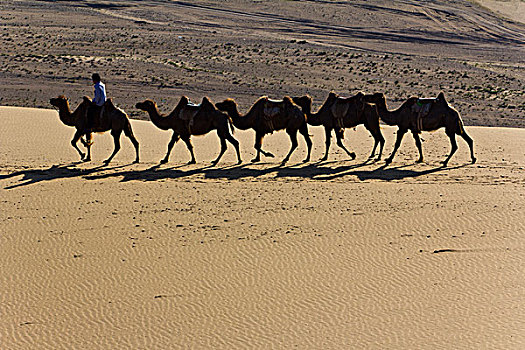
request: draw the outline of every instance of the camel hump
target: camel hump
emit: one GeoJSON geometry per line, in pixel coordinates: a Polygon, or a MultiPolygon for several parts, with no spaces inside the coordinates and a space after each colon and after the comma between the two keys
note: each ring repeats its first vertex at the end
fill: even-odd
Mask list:
{"type": "Polygon", "coordinates": [[[93,101],[87,96],[83,96],[83,101],[87,103],[91,103],[93,101]]]}
{"type": "Polygon", "coordinates": [[[446,99],[443,91],[441,91],[438,95],[436,99],[440,101],[446,102],[446,99]]]}
{"type": "Polygon", "coordinates": [[[360,91],[354,96],[355,98],[357,103],[359,103],[361,108],[364,106],[362,106],[365,102],[365,94],[361,91],[360,91]]]}
{"type": "Polygon", "coordinates": [[[283,98],[283,102],[288,105],[293,105],[294,103],[291,97],[287,96],[284,96],[283,98]]]}
{"type": "Polygon", "coordinates": [[[212,101],[206,96],[205,95],[202,99],[201,104],[201,106],[205,106],[209,107],[210,106],[214,106],[212,101]]]}

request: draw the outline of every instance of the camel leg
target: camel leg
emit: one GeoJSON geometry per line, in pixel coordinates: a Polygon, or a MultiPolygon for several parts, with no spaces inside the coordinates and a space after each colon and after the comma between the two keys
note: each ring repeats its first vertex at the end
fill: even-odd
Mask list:
{"type": "Polygon", "coordinates": [[[312,142],[309,134],[308,133],[308,128],[306,123],[304,123],[299,130],[299,131],[303,136],[307,145],[307,157],[302,161],[305,162],[309,162],[310,160],[311,151],[312,147],[312,142]]]}
{"type": "Polygon", "coordinates": [[[417,163],[422,163],[423,161],[423,155],[421,141],[419,135],[416,131],[412,130],[412,134],[415,141],[416,146],[419,152],[419,158],[417,161],[417,163]]]}
{"type": "Polygon", "coordinates": [[[187,163],[190,164],[196,164],[196,160],[194,155],[193,148],[190,137],[190,135],[187,136],[182,138],[186,145],[189,151],[191,156],[191,160],[187,163]]]}
{"type": "Polygon", "coordinates": [[[86,132],[85,135],[86,139],[84,140],[81,136],[80,140],[81,142],[86,148],[93,143],[92,140],[92,133],[90,132],[86,132]]]}
{"type": "Polygon", "coordinates": [[[86,133],[85,135],[86,139],[84,142],[82,138],[79,140],[83,141],[84,144],[87,150],[87,155],[85,159],[84,160],[85,162],[90,161],[91,161],[91,152],[92,138],[92,134],[90,133],[86,133]]]}
{"type": "Polygon", "coordinates": [[[213,162],[212,160],[212,165],[216,165],[219,161],[225,152],[227,148],[226,139],[222,137],[220,137],[220,139],[221,149],[219,154],[215,160],[213,162]]]}
{"type": "Polygon", "coordinates": [[[379,150],[377,158],[375,158],[375,161],[379,161],[381,159],[382,153],[384,146],[385,141],[381,134],[378,136],[380,137],[374,136],[374,139],[375,141],[373,149],[369,157],[369,159],[374,157],[375,151],[379,143],[379,150]]]}
{"type": "Polygon", "coordinates": [[[332,129],[327,127],[325,127],[325,154],[321,161],[325,161],[328,159],[328,155],[330,147],[331,139],[331,133],[332,129]]]}
{"type": "Polygon", "coordinates": [[[120,140],[121,130],[112,130],[112,132],[111,133],[114,139],[114,148],[113,152],[108,159],[107,158],[104,162],[106,165],[110,163],[113,158],[118,152],[120,149],[120,140]]]}
{"type": "Polygon", "coordinates": [[[474,153],[473,141],[471,137],[464,131],[460,134],[465,141],[466,141],[469,146],[471,155],[472,164],[474,164],[475,163],[477,159],[475,158],[474,153]]]}
{"type": "Polygon", "coordinates": [[[174,131],[171,139],[168,145],[167,153],[166,154],[164,158],[164,159],[161,160],[161,164],[164,164],[168,162],[170,154],[175,143],[179,140],[180,136],[174,131]]]}
{"type": "Polygon", "coordinates": [[[134,135],[130,124],[129,122],[127,126],[124,130],[125,135],[129,138],[133,145],[135,149],[136,153],[136,158],[134,162],[135,163],[139,163],[139,144],[134,135]]]}
{"type": "Polygon", "coordinates": [[[280,164],[285,165],[288,161],[291,155],[298,145],[297,136],[297,129],[293,129],[295,130],[287,130],[287,132],[289,135],[291,142],[291,147],[287,155],[280,164]]]}
{"type": "Polygon", "coordinates": [[[443,166],[447,166],[448,163],[451,158],[458,148],[457,145],[455,137],[455,133],[448,134],[451,144],[451,151],[449,155],[443,162],[443,166]]]}
{"type": "Polygon", "coordinates": [[[232,135],[228,133],[228,135],[226,135],[226,139],[233,145],[236,151],[238,162],[237,164],[242,164],[241,156],[240,154],[239,143],[232,135]]]}
{"type": "Polygon", "coordinates": [[[387,164],[391,163],[400,145],[404,135],[407,131],[406,129],[401,129],[400,127],[397,132],[397,138],[394,146],[394,150],[393,150],[391,155],[385,160],[386,164],[387,164]]]}
{"type": "Polygon", "coordinates": [[[380,145],[379,152],[377,158],[374,160],[379,161],[381,158],[383,149],[385,141],[384,137],[383,137],[378,124],[377,125],[376,127],[372,128],[367,125],[364,126],[369,130],[369,131],[372,135],[374,139],[374,146],[370,155],[369,158],[370,159],[374,157],[376,148],[377,148],[378,144],[380,145]]]}
{"type": "Polygon", "coordinates": [[[71,145],[76,149],[79,154],[81,158],[81,160],[84,160],[85,154],[78,148],[77,143],[83,134],[83,133],[77,130],[72,140],[71,141],[71,145]]]}
{"type": "Polygon", "coordinates": [[[256,131],[256,141],[255,146],[254,146],[257,151],[256,157],[253,160],[252,158],[252,162],[256,162],[260,161],[260,154],[262,153],[264,156],[273,158],[274,156],[272,153],[262,150],[262,145],[264,134],[258,133],[256,131]]]}
{"type": "Polygon", "coordinates": [[[260,156],[262,144],[263,137],[260,134],[259,136],[256,132],[256,141],[254,147],[256,150],[256,154],[255,158],[252,159],[251,162],[259,162],[260,160],[260,156]]]}
{"type": "Polygon", "coordinates": [[[351,158],[353,161],[356,157],[356,154],[347,150],[342,141],[342,140],[344,136],[344,129],[339,129],[341,130],[337,131],[336,132],[337,145],[345,151],[351,158]]]}

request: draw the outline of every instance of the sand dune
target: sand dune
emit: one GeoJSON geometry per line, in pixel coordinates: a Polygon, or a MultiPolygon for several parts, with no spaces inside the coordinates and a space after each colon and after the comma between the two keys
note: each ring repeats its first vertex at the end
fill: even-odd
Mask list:
{"type": "Polygon", "coordinates": [[[476,0],[476,2],[482,5],[503,16],[511,19],[515,21],[520,22],[525,24],[525,2],[522,0],[476,0]]]}
{"type": "MultiPolygon", "coordinates": [[[[524,347],[523,265],[525,137],[524,129],[467,127],[475,142],[478,164],[470,164],[467,144],[458,140],[459,150],[446,169],[438,165],[450,149],[443,131],[423,134],[426,164],[413,164],[417,157],[413,141],[407,136],[394,163],[364,163],[374,141],[362,128],[347,131],[346,142],[359,156],[351,162],[333,144],[329,162],[301,164],[306,147],[302,141],[289,166],[278,166],[290,144],[283,132],[267,136],[264,145],[278,156],[258,164],[235,165],[235,153],[230,147],[218,167],[208,167],[220,148],[215,134],[193,139],[198,165],[184,165],[190,158],[182,143],[175,146],[170,163],[160,166],[170,135],[141,120],[131,122],[141,146],[141,164],[134,164],[133,146],[123,138],[122,149],[110,166],[101,165],[112,149],[110,135],[95,135],[92,163],[80,163],[69,142],[74,132],[61,124],[55,111],[0,107],[0,289],[0,345],[4,349],[111,348],[157,349],[190,348],[270,348],[353,349],[490,348],[519,349],[524,347]]],[[[245,162],[253,156],[253,133],[236,131],[245,162]]],[[[323,130],[312,127],[315,160],[323,155],[323,130]]],[[[383,127],[388,154],[394,142],[394,128],[383,127]]]]}

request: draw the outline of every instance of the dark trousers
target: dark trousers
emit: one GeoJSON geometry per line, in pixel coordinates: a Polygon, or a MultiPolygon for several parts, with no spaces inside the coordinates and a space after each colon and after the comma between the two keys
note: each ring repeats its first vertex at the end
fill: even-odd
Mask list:
{"type": "Polygon", "coordinates": [[[102,109],[102,106],[98,106],[94,104],[93,104],[89,106],[87,116],[87,128],[90,129],[95,129],[99,127],[100,121],[100,113],[102,109]]]}

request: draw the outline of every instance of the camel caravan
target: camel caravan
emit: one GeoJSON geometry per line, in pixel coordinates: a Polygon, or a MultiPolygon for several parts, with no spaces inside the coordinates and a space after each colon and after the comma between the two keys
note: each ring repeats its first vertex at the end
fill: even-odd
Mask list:
{"type": "MultiPolygon", "coordinates": [[[[167,163],[174,144],[180,139],[184,141],[191,155],[190,164],[196,163],[191,140],[191,135],[204,135],[215,129],[220,140],[221,149],[219,154],[212,164],[217,164],[227,149],[227,141],[233,145],[236,151],[238,164],[242,163],[238,141],[233,137],[234,127],[243,130],[251,129],[255,130],[255,145],[256,155],[252,162],[259,162],[262,155],[266,157],[275,157],[272,153],[263,150],[262,146],[264,135],[285,129],[291,140],[291,148],[280,164],[285,164],[298,146],[297,134],[298,130],[306,141],[307,155],[303,162],[309,162],[312,145],[307,126],[323,126],[325,131],[325,152],[321,161],[328,160],[332,131],[335,133],[337,144],[352,160],[356,158],[355,153],[348,150],[343,143],[345,129],[363,125],[370,133],[374,139],[374,145],[369,158],[379,162],[381,158],[385,140],[381,132],[380,121],[388,125],[398,126],[397,137],[392,153],[385,160],[386,164],[391,163],[399,147],[404,134],[408,131],[412,133],[419,155],[417,162],[423,162],[423,153],[419,134],[423,131],[433,131],[444,127],[446,135],[450,138],[451,152],[442,163],[445,167],[457,149],[456,135],[460,135],[470,147],[471,162],[476,163],[473,147],[473,141],[465,130],[459,112],[449,105],[442,92],[435,98],[424,98],[410,97],[396,110],[389,110],[386,103],[386,97],[381,93],[366,95],[361,92],[349,97],[342,97],[331,91],[317,112],[312,111],[312,99],[309,95],[293,97],[286,96],[281,100],[272,100],[265,96],[258,98],[243,116],[239,111],[238,104],[231,98],[215,104],[205,96],[200,104],[192,104],[186,96],[182,96],[173,111],[167,115],[160,113],[156,103],[150,99],[137,103],[136,108],[146,112],[154,125],[163,130],[172,130],[173,134],[167,148],[167,153],[160,163],[167,163]],[[376,156],[377,145],[379,149],[376,156]]],[[[65,125],[75,127],[76,131],[71,143],[79,154],[82,161],[91,161],[92,133],[110,131],[114,139],[114,151],[105,163],[109,163],[120,149],[120,138],[122,130],[135,147],[136,155],[135,163],[139,162],[139,143],[135,138],[127,114],[108,99],[94,117],[95,122],[89,121],[88,112],[93,103],[89,97],[85,97],[75,110],[71,111],[67,98],[62,96],[50,100],[51,105],[58,109],[60,119],[65,125]],[[82,152],[77,146],[79,140],[86,149],[86,153],[82,152]]]]}

